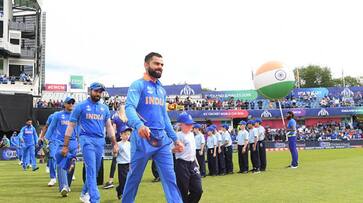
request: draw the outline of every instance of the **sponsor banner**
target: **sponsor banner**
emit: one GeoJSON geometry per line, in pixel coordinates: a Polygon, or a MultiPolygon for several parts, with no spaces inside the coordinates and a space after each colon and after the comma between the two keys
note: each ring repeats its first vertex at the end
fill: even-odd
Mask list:
{"type": "MultiPolygon", "coordinates": [[[[247,110],[203,110],[201,111],[185,111],[189,114],[195,119],[203,120],[208,119],[222,119],[229,118],[227,119],[240,118],[247,118],[249,114],[247,110]]],[[[170,118],[172,121],[176,121],[179,114],[183,112],[181,111],[169,111],[168,113],[170,118]]]]}
{"type": "Polygon", "coordinates": [[[10,148],[4,147],[6,148],[0,148],[0,160],[15,160],[17,157],[16,149],[11,147],[10,148]]]}
{"type": "Polygon", "coordinates": [[[203,92],[204,98],[219,98],[223,100],[227,100],[231,97],[233,97],[235,101],[236,100],[249,101],[257,99],[258,95],[257,91],[255,90],[234,90],[230,91],[213,91],[203,92]]]}
{"type": "Polygon", "coordinates": [[[66,92],[67,90],[67,85],[65,84],[45,84],[45,86],[44,90],[47,91],[53,91],[66,92]]]}
{"type": "Polygon", "coordinates": [[[84,80],[83,76],[79,76],[74,75],[70,76],[70,88],[73,89],[84,89],[84,80]]]}

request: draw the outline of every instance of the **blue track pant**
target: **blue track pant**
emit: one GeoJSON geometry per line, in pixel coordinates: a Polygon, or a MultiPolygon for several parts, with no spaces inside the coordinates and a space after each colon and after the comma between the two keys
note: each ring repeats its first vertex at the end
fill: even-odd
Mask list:
{"type": "Polygon", "coordinates": [[[28,163],[30,162],[30,165],[31,163],[33,169],[37,168],[36,167],[36,163],[35,150],[35,146],[33,145],[28,145],[30,146],[26,146],[22,149],[24,150],[23,153],[23,166],[24,170],[26,168],[28,163]]]}
{"type": "Polygon", "coordinates": [[[57,150],[58,146],[56,142],[54,141],[50,141],[49,144],[49,154],[48,165],[50,173],[50,178],[52,179],[56,178],[56,165],[55,154],[57,150]]]}
{"type": "Polygon", "coordinates": [[[16,149],[17,155],[19,161],[22,161],[23,153],[23,149],[21,147],[17,147],[16,149]]]}
{"type": "Polygon", "coordinates": [[[81,136],[80,139],[80,143],[84,160],[86,171],[86,179],[84,188],[82,190],[82,194],[83,192],[88,190],[90,197],[90,201],[91,203],[95,203],[100,202],[100,196],[99,191],[97,185],[97,175],[101,165],[101,162],[103,154],[105,142],[105,138],[97,138],[85,136],[81,136]]]}
{"type": "Polygon", "coordinates": [[[291,136],[293,137],[288,137],[289,147],[289,148],[291,155],[292,159],[291,166],[298,166],[298,152],[296,146],[296,142],[297,140],[296,136],[291,136]]]}
{"type": "MultiPolygon", "coordinates": [[[[64,170],[61,165],[57,165],[58,180],[59,186],[59,191],[61,191],[65,186],[66,188],[70,187],[72,179],[73,173],[73,171],[69,173],[67,172],[69,171],[64,170]]],[[[72,139],[69,144],[69,151],[68,153],[73,155],[76,156],[78,144],[76,141],[72,141],[72,139]]],[[[61,153],[61,151],[63,147],[63,145],[59,144],[58,146],[57,153],[61,153]]],[[[60,160],[57,160],[57,162],[60,162],[60,160]]]]}
{"type": "Polygon", "coordinates": [[[130,170],[127,177],[125,187],[123,193],[122,202],[127,203],[133,203],[135,200],[136,194],[146,166],[149,159],[151,158],[155,161],[161,180],[166,198],[168,203],[182,203],[181,196],[178,187],[176,183],[176,178],[174,168],[173,157],[171,151],[170,144],[170,139],[165,136],[163,142],[164,144],[159,147],[154,147],[150,145],[147,141],[139,136],[135,130],[132,135],[131,142],[131,157],[130,170]]]}

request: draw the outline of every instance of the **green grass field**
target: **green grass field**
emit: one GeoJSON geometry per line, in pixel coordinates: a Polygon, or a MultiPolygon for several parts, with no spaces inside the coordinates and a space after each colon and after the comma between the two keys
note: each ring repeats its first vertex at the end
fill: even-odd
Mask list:
{"type": "MultiPolygon", "coordinates": [[[[206,203],[221,202],[302,202],[363,202],[363,149],[354,149],[314,150],[299,152],[300,166],[297,170],[283,168],[289,163],[290,157],[289,152],[268,152],[268,171],[260,174],[248,174],[244,175],[236,173],[232,175],[215,177],[207,177],[203,179],[203,186],[204,192],[201,201],[206,203]]],[[[29,171],[23,172],[16,161],[0,161],[0,202],[12,203],[25,202],[51,203],[64,202],[79,202],[79,197],[82,186],[80,164],[78,165],[76,173],[76,180],[72,186],[72,191],[67,198],[61,198],[56,187],[51,188],[47,186],[49,179],[49,175],[45,173],[45,164],[40,165],[40,170],[36,172],[29,171]]],[[[151,183],[152,177],[149,164],[146,170],[136,198],[136,202],[166,202],[163,193],[161,183],[151,183]]],[[[112,202],[119,202],[116,197],[116,193],[114,189],[106,190],[100,188],[101,198],[101,202],[105,203],[112,202]]],[[[110,161],[105,161],[105,174],[109,173],[110,161]]],[[[234,152],[234,162],[235,166],[234,170],[237,171],[237,154],[234,152]]]]}

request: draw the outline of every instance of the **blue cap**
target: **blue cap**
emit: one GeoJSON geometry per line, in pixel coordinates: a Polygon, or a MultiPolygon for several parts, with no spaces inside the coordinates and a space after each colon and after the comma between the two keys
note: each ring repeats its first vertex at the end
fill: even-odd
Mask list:
{"type": "Polygon", "coordinates": [[[246,123],[249,124],[250,124],[254,125],[255,123],[255,121],[254,120],[250,120],[246,123]]]}
{"type": "Polygon", "coordinates": [[[119,133],[122,133],[126,131],[133,131],[131,130],[133,129],[126,125],[123,125],[119,130],[119,133]]]}
{"type": "Polygon", "coordinates": [[[202,127],[202,125],[198,123],[197,123],[195,124],[194,124],[193,128],[201,129],[202,127]]]}
{"type": "Polygon", "coordinates": [[[257,123],[261,124],[262,123],[262,119],[258,118],[256,120],[255,118],[255,123],[257,123]]]}
{"type": "Polygon", "coordinates": [[[72,99],[74,104],[75,100],[72,96],[71,96],[69,96],[65,98],[64,103],[69,103],[72,99]]]}
{"type": "Polygon", "coordinates": [[[178,117],[177,121],[178,123],[182,123],[190,125],[195,124],[191,115],[185,112],[181,113],[178,117]]]}
{"type": "Polygon", "coordinates": [[[206,132],[213,132],[215,129],[211,126],[210,126],[206,128],[206,132]]]}
{"type": "Polygon", "coordinates": [[[217,126],[215,124],[211,124],[213,125],[209,126],[215,130],[217,129],[217,126]]]}
{"type": "Polygon", "coordinates": [[[225,124],[223,124],[222,127],[228,130],[229,129],[229,125],[225,124]]]}
{"type": "Polygon", "coordinates": [[[91,84],[89,88],[92,90],[100,90],[105,91],[105,86],[102,84],[98,82],[95,82],[91,83],[91,84]]]}
{"type": "Polygon", "coordinates": [[[242,121],[239,122],[240,125],[247,125],[247,123],[246,122],[242,120],[242,121]]]}

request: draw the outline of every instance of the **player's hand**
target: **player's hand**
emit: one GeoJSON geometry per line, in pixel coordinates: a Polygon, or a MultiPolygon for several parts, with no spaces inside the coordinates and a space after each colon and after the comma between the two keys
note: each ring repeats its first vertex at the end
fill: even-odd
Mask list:
{"type": "Polygon", "coordinates": [[[257,147],[257,145],[255,143],[253,146],[253,151],[256,151],[257,147]]]}
{"type": "Polygon", "coordinates": [[[213,157],[216,157],[216,153],[213,153],[213,157]]]}
{"type": "Polygon", "coordinates": [[[175,151],[178,152],[182,152],[184,149],[184,144],[182,142],[178,141],[176,141],[174,145],[175,145],[175,151]]]}
{"type": "Polygon", "coordinates": [[[202,156],[203,155],[203,151],[199,151],[199,155],[202,156]]]}
{"type": "Polygon", "coordinates": [[[138,131],[139,136],[143,138],[149,139],[150,137],[150,130],[146,125],[145,127],[144,125],[140,127],[138,131]]]}
{"type": "Polygon", "coordinates": [[[242,153],[245,153],[246,152],[246,148],[242,148],[242,153]]]}
{"type": "Polygon", "coordinates": [[[221,152],[221,148],[218,148],[218,154],[222,153],[221,152]]]}
{"type": "Polygon", "coordinates": [[[118,144],[114,144],[113,147],[113,156],[115,156],[116,157],[118,153],[119,149],[118,144]]]}
{"type": "Polygon", "coordinates": [[[62,156],[66,157],[65,156],[67,155],[68,151],[69,151],[68,146],[63,146],[62,150],[61,151],[62,156]]]}

